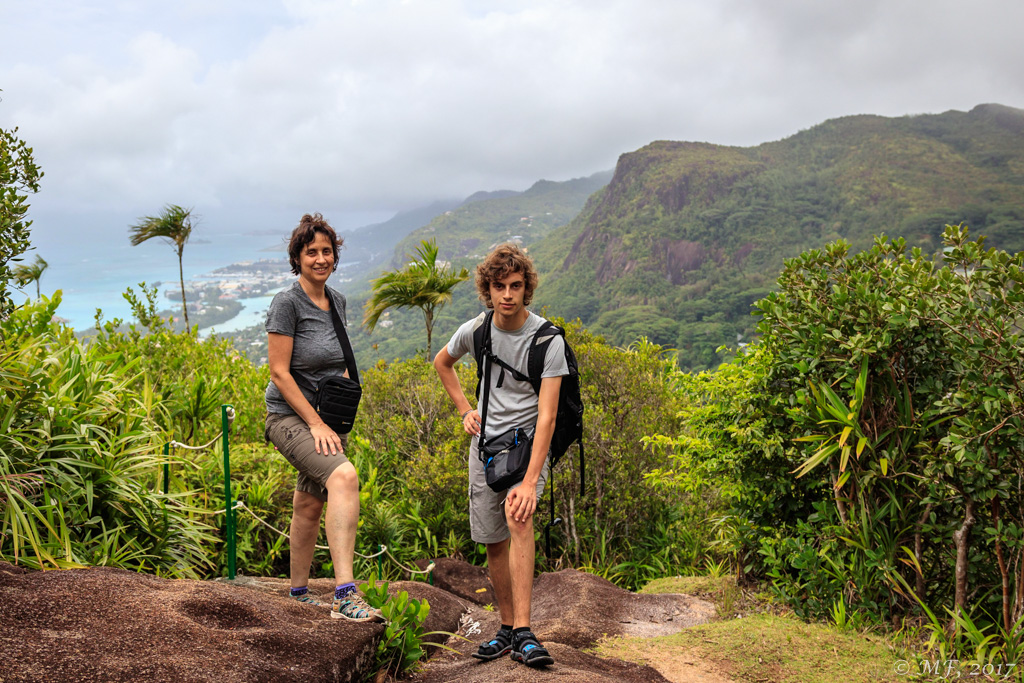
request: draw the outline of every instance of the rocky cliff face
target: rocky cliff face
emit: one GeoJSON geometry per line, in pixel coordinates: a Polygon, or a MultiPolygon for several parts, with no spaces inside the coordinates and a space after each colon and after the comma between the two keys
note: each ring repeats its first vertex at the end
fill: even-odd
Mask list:
{"type": "Polygon", "coordinates": [[[946,224],[967,223],[975,234],[986,234],[989,245],[1015,252],[1024,248],[1024,111],[996,105],[982,105],[971,111],[909,117],[854,116],[828,121],[786,139],[749,148],[727,147],[703,143],[659,141],[621,156],[609,185],[595,194],[574,221],[534,247],[544,264],[556,263],[545,244],[571,245],[566,255],[544,275],[536,301],[558,316],[577,317],[615,344],[627,344],[648,317],[651,329],[661,330],[658,342],[681,349],[684,366],[703,367],[716,364],[712,348],[754,335],[750,304],[770,291],[785,259],[843,238],[856,250],[869,248],[875,235],[899,236],[941,259],[941,231],[946,224]]]}
{"type": "MultiPolygon", "coordinates": [[[[707,208],[729,193],[738,181],[763,169],[764,165],[744,150],[700,143],[662,141],[653,143],[635,152],[621,155],[612,179],[605,191],[595,196],[595,204],[565,261],[567,268],[582,260],[593,262],[598,272],[598,284],[604,284],[636,268],[640,261],[632,256],[626,242],[646,241],[645,229],[654,222],[679,213],[686,209],[697,210],[707,208]]],[[[660,263],[662,272],[670,281],[678,280],[679,269],[695,269],[710,255],[705,246],[687,240],[657,239],[651,234],[652,245],[658,247],[652,254],[660,263]]]]}

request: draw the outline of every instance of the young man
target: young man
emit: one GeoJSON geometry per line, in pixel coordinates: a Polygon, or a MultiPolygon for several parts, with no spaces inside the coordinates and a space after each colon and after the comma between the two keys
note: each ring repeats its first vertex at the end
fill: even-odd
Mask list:
{"type": "MultiPolygon", "coordinates": [[[[548,474],[547,456],[556,418],[561,378],[568,374],[563,339],[556,335],[546,353],[539,396],[529,382],[519,381],[496,365],[492,369],[485,420],[485,440],[520,427],[533,435],[532,454],[523,480],[506,491],[494,492],[487,484],[479,450],[482,405],[475,408],[467,401],[453,366],[466,353],[474,354],[474,332],[483,322],[484,314],[462,325],[434,360],[434,366],[463,420],[464,431],[472,435],[469,458],[469,486],[471,538],[486,545],[491,580],[500,612],[502,626],[493,639],[481,645],[475,657],[489,662],[510,652],[512,658],[533,667],[550,665],[554,661],[529,629],[535,552],[533,517],[548,474]]],[[[518,246],[509,243],[496,247],[476,269],[476,284],[480,300],[492,311],[491,348],[493,354],[525,376],[528,371],[528,353],[535,334],[545,319],[527,310],[537,283],[537,274],[529,257],[518,246]]]]}

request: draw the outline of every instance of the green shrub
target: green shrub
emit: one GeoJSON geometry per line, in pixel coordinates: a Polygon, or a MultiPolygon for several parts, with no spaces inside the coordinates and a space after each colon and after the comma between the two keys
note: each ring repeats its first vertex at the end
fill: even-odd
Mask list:
{"type": "Polygon", "coordinates": [[[237,412],[232,429],[233,438],[237,443],[263,442],[265,414],[264,392],[269,382],[268,366],[256,367],[234,348],[230,340],[213,338],[201,339],[193,332],[175,332],[155,313],[156,290],[140,283],[146,301],[141,300],[130,287],[124,296],[132,305],[138,325],[124,326],[121,320],[103,322],[101,311],[97,311],[96,336],[90,341],[105,353],[120,353],[127,357],[140,359],[140,372],[133,387],[140,392],[147,381],[159,398],[155,417],[166,430],[168,438],[192,445],[206,443],[221,431],[220,404],[232,404],[237,412]]]}
{"type": "Polygon", "coordinates": [[[0,388],[6,398],[0,416],[3,427],[0,437],[0,557],[37,568],[98,564],[122,567],[169,576],[197,576],[210,565],[204,546],[212,540],[207,524],[191,519],[194,501],[188,492],[165,495],[157,491],[158,474],[165,459],[160,454],[161,432],[151,417],[154,401],[152,391],[133,391],[139,374],[138,359],[77,342],[71,330],[51,320],[60,300],[59,292],[52,300],[45,299],[17,310],[2,324],[4,340],[0,354],[0,388]]]}
{"type": "MultiPolygon", "coordinates": [[[[385,498],[393,500],[411,497],[420,503],[419,517],[436,520],[430,531],[436,536],[446,536],[450,530],[468,542],[469,534],[467,491],[467,456],[469,439],[450,400],[431,364],[419,357],[389,363],[381,362],[363,373],[364,397],[356,430],[374,454],[380,481],[395,482],[385,498]]],[[[468,397],[475,387],[475,373],[469,365],[458,364],[457,371],[468,397]]]]}
{"type": "Polygon", "coordinates": [[[657,475],[663,485],[682,487],[732,470],[722,490],[746,567],[772,580],[775,589],[800,616],[822,618],[835,614],[835,604],[880,620],[898,620],[923,611],[956,615],[946,626],[955,635],[947,653],[970,654],[970,632],[1002,632],[1003,643],[1017,642],[1014,624],[1024,609],[1024,517],[1019,490],[1024,482],[1023,358],[1020,333],[1024,315],[1024,255],[985,249],[983,239],[970,241],[965,227],[947,227],[943,267],[900,241],[878,238],[870,250],[852,255],[843,241],[786,262],[777,293],[760,300],[762,345],[715,373],[681,382],[686,426],[681,433],[653,440],[675,450],[674,467],[657,475]]]}
{"type": "Polygon", "coordinates": [[[430,606],[426,599],[411,599],[406,591],[399,591],[395,596],[388,596],[388,582],[378,584],[372,577],[363,588],[367,603],[381,610],[386,624],[385,631],[377,646],[376,665],[378,678],[381,671],[393,675],[411,671],[425,655],[424,646],[445,647],[445,646],[423,640],[425,636],[438,635],[453,635],[445,632],[423,632],[423,625],[429,614],[430,606]]]}
{"type": "Polygon", "coordinates": [[[672,353],[643,339],[624,349],[609,346],[576,323],[567,325],[567,338],[577,356],[584,405],[584,443],[586,463],[586,490],[580,493],[577,448],[571,447],[562,464],[553,473],[553,491],[558,515],[565,520],[563,559],[574,566],[617,567],[609,577],[634,590],[648,580],[693,566],[705,552],[705,501],[698,495],[656,489],[645,480],[645,474],[666,464],[665,454],[645,446],[644,437],[678,424],[675,394],[672,389],[677,368],[672,353]]]}

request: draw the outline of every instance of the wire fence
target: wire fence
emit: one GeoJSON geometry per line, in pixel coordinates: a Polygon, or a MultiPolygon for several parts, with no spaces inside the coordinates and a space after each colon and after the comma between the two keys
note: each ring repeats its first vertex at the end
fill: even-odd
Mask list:
{"type": "MultiPolygon", "coordinates": [[[[385,555],[389,558],[401,569],[412,574],[425,574],[430,575],[430,582],[432,583],[432,572],[436,565],[432,560],[425,569],[421,570],[403,565],[390,551],[387,545],[380,544],[378,548],[378,552],[368,555],[355,551],[356,555],[368,560],[378,559],[378,576],[383,576],[380,557],[385,555]]],[[[282,537],[289,538],[288,534],[272,525],[247,506],[240,500],[235,503],[235,509],[243,509],[257,521],[264,526],[282,537]]],[[[329,546],[325,546],[317,544],[315,548],[323,550],[330,550],[329,546]]]]}
{"type": "MultiPolygon", "coordinates": [[[[199,446],[193,446],[173,440],[164,445],[164,455],[169,457],[171,447],[197,451],[208,449],[220,439],[223,447],[224,509],[205,513],[212,515],[225,515],[225,532],[228,578],[232,580],[236,578],[236,559],[237,525],[236,511],[243,510],[264,526],[283,537],[290,538],[287,533],[275,527],[257,514],[240,499],[236,500],[232,504],[230,458],[230,428],[237,414],[232,406],[225,404],[221,406],[222,427],[221,432],[207,443],[199,446]]],[[[386,556],[400,568],[411,575],[428,574],[429,583],[433,584],[434,561],[430,561],[425,570],[406,566],[394,556],[386,545],[380,544],[377,552],[369,555],[357,552],[355,554],[367,560],[376,559],[378,564],[378,576],[383,576],[382,557],[386,556]]],[[[163,493],[168,494],[170,480],[169,461],[164,463],[163,478],[163,493]]],[[[315,545],[316,549],[329,550],[329,546],[315,545]]]]}

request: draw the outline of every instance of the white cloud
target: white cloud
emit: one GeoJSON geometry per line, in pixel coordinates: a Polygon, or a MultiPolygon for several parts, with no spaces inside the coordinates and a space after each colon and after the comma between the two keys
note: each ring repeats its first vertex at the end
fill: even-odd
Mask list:
{"type": "Polygon", "coordinates": [[[1024,107],[1024,88],[1018,74],[1024,51],[1014,33],[1024,22],[1024,5],[1015,2],[869,1],[857,3],[737,0],[716,4],[682,0],[486,2],[427,0],[240,2],[54,2],[29,5],[0,0],[5,22],[0,31],[0,126],[20,125],[47,173],[41,205],[146,212],[167,201],[219,209],[322,205],[351,210],[396,208],[482,189],[524,188],[538,178],[562,179],[611,167],[618,155],[657,139],[688,139],[747,145],[788,135],[828,117],[857,113],[903,114],[966,108],[989,100],[1024,107]]]}

